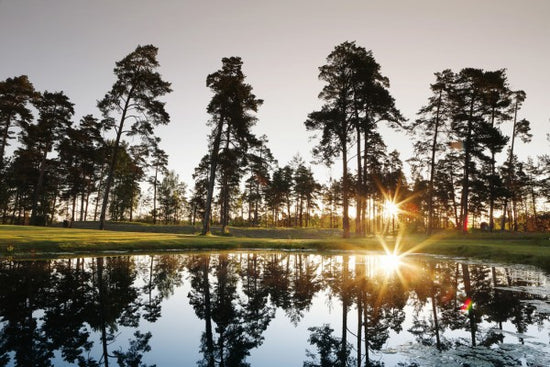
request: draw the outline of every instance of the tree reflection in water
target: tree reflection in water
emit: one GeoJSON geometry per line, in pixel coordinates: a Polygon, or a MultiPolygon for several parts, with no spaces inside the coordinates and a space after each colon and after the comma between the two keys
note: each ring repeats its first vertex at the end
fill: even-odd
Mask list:
{"type": "Polygon", "coordinates": [[[305,366],[366,366],[383,365],[381,350],[392,344],[391,336],[399,333],[404,338],[446,353],[458,346],[489,347],[503,342],[510,333],[518,344],[523,344],[530,325],[547,326],[548,315],[538,312],[532,304],[520,301],[536,298],[522,287],[515,293],[504,287],[543,285],[548,280],[540,273],[522,278],[513,275],[510,268],[419,258],[398,261],[375,255],[358,255],[324,256],[305,253],[239,252],[233,253],[107,257],[34,261],[0,259],[0,366],[52,366],[57,364],[85,366],[147,366],[146,360],[156,360],[150,344],[155,338],[154,324],[163,317],[163,304],[184,288],[188,290],[187,299],[195,314],[203,326],[200,338],[191,350],[198,347],[201,356],[197,365],[211,367],[249,366],[247,359],[253,350],[261,350],[266,331],[279,308],[293,330],[301,324],[315,302],[322,302],[326,294],[333,300],[340,315],[338,324],[307,325],[310,335],[303,340],[303,350],[307,350],[305,366]],[[473,300],[473,307],[464,312],[459,311],[467,299],[473,300]]]}

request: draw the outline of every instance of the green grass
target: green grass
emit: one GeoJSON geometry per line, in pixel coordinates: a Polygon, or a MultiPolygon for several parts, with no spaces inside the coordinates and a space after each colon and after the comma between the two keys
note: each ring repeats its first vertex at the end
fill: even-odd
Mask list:
{"type": "Polygon", "coordinates": [[[109,230],[101,231],[93,229],[0,225],[0,257],[33,257],[56,256],[60,254],[87,255],[115,252],[148,253],[167,251],[205,250],[214,249],[268,249],[291,250],[313,250],[317,251],[338,250],[362,251],[366,250],[381,251],[386,247],[392,251],[396,245],[400,252],[426,253],[465,257],[471,257],[495,261],[521,263],[536,265],[550,271],[550,233],[472,233],[464,236],[455,232],[445,232],[429,237],[417,234],[404,236],[398,239],[394,237],[375,237],[344,239],[340,238],[341,232],[336,230],[300,229],[231,228],[232,236],[201,236],[197,234],[198,229],[190,226],[159,226],[127,224],[109,224],[109,230]]]}

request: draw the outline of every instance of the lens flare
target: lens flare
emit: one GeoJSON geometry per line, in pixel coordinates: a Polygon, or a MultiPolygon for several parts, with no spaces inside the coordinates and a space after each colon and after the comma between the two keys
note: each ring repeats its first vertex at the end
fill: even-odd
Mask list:
{"type": "Polygon", "coordinates": [[[395,254],[385,254],[387,255],[382,255],[380,258],[380,268],[382,269],[387,273],[392,273],[399,269],[399,268],[401,264],[401,257],[395,254]]]}
{"type": "Polygon", "coordinates": [[[391,200],[386,200],[383,205],[383,215],[388,218],[395,217],[400,213],[400,211],[399,204],[391,200]]]}
{"type": "Polygon", "coordinates": [[[466,313],[472,310],[474,305],[471,299],[469,298],[467,298],[462,306],[460,310],[464,313],[466,313]]]}

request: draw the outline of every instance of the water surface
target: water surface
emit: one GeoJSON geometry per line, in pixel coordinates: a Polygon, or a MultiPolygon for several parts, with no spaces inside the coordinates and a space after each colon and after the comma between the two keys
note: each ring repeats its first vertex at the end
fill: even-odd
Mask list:
{"type": "Polygon", "coordinates": [[[461,260],[418,256],[403,258],[374,254],[343,254],[327,255],[293,252],[213,252],[142,256],[123,256],[26,261],[0,259],[0,366],[270,366],[358,366],[373,365],[400,366],[461,365],[512,366],[550,366],[549,278],[544,272],[532,267],[474,263],[461,260]]]}

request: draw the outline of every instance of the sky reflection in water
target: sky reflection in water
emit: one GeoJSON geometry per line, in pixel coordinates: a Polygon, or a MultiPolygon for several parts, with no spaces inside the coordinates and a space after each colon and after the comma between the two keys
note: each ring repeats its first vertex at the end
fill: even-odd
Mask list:
{"type": "Polygon", "coordinates": [[[102,366],[108,353],[110,366],[176,366],[317,366],[322,356],[331,363],[338,361],[355,366],[358,358],[364,363],[408,366],[415,362],[435,366],[443,355],[458,366],[465,361],[474,365],[483,362],[510,365],[531,362],[542,366],[550,364],[549,334],[548,277],[537,269],[514,266],[494,266],[415,256],[401,257],[394,255],[327,255],[287,252],[220,252],[141,256],[126,256],[38,261],[0,260],[0,366],[102,366]]]}

